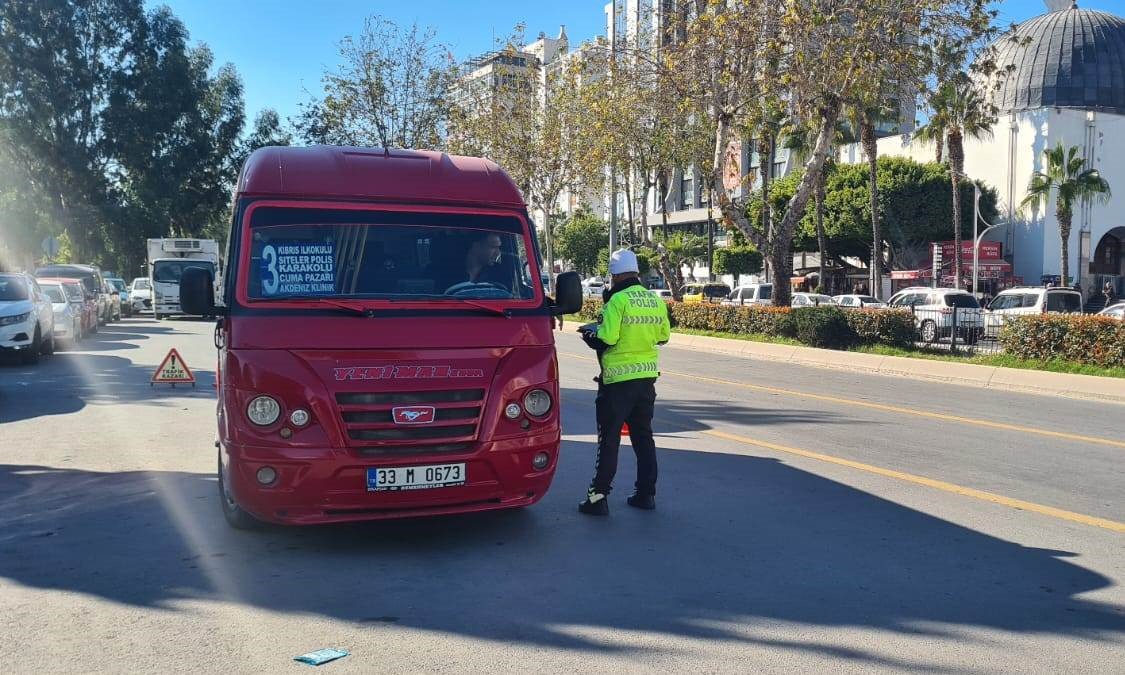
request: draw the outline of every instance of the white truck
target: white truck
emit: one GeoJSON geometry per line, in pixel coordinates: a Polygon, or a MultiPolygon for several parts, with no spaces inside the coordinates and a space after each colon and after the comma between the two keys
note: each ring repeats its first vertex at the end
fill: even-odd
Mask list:
{"type": "Polygon", "coordinates": [[[186,267],[209,267],[216,282],[216,301],[219,297],[219,280],[221,276],[219,245],[216,240],[180,238],[156,238],[147,240],[148,271],[152,289],[152,305],[155,319],[159,320],[167,316],[182,314],[180,303],[180,279],[186,267]]]}

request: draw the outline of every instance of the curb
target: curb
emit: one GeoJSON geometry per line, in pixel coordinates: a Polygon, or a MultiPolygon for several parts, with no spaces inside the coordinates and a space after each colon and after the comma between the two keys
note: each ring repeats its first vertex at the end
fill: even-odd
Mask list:
{"type": "MultiPolygon", "coordinates": [[[[1125,379],[957,363],[925,359],[869,354],[678,333],[673,332],[668,347],[714,353],[743,358],[789,363],[798,365],[939,382],[981,388],[1125,404],[1125,379]]],[[[565,329],[576,329],[579,324],[568,322],[565,329]]]]}

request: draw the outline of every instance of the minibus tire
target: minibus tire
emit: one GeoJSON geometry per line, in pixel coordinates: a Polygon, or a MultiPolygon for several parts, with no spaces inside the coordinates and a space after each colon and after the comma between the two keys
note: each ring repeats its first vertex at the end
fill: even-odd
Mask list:
{"type": "Polygon", "coordinates": [[[218,465],[218,486],[221,508],[228,525],[235,529],[246,530],[258,529],[264,526],[262,522],[238,506],[226,493],[222,461],[219,456],[218,465]]]}

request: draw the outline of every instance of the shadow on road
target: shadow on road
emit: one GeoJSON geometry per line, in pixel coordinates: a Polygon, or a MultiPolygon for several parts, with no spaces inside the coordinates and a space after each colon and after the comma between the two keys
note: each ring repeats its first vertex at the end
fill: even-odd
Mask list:
{"type": "MultiPolygon", "coordinates": [[[[612,518],[588,519],[573,511],[592,466],[593,447],[568,441],[555,490],[533,509],[487,515],[312,528],[272,528],[250,533],[229,530],[220,516],[213,476],[174,472],[103,473],[0,464],[0,576],[22,585],[82,593],[121,603],[165,607],[180,598],[218,598],[279,612],[312,613],[373,627],[389,623],[483,639],[593,651],[634,649],[581,634],[586,627],[752,643],[756,622],[791,622],[796,625],[858,627],[916,635],[936,635],[962,627],[985,627],[1020,633],[1065,634],[1096,640],[1119,639],[1125,632],[1124,609],[1080,598],[1081,594],[1110,585],[1110,580],[1065,559],[1069,553],[1029,548],[977,532],[770,459],[751,456],[681,451],[663,451],[660,511],[632,512],[615,492],[612,518]]],[[[860,644],[850,650],[795,641],[778,646],[900,668],[929,666],[875,655],[860,644]]],[[[623,461],[622,479],[632,467],[623,461]]]]}
{"type": "Polygon", "coordinates": [[[214,397],[214,370],[192,369],[197,386],[180,385],[173,389],[168,385],[150,386],[154,367],[135,364],[128,358],[100,353],[101,349],[116,350],[126,346],[109,339],[103,342],[99,334],[94,337],[95,345],[82,343],[83,352],[58,352],[35,366],[10,365],[0,368],[0,424],[39,417],[74,413],[93,403],[113,404],[124,403],[162,406],[171,404],[168,399],[179,397],[214,397]],[[100,348],[96,345],[111,345],[100,348]]]}

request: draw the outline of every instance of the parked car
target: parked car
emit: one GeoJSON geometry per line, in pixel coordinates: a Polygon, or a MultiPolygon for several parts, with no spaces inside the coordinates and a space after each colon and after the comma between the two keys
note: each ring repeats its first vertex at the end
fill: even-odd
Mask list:
{"type": "Polygon", "coordinates": [[[120,296],[115,287],[106,280],[104,286],[107,299],[108,308],[107,313],[109,317],[108,321],[119,321],[122,317],[122,308],[120,296]]]}
{"type": "Polygon", "coordinates": [[[98,322],[103,325],[112,321],[112,308],[109,296],[113,293],[107,289],[100,268],[93,265],[59,264],[37,268],[35,277],[57,277],[77,279],[83,283],[85,290],[96,301],[98,322]]]}
{"type": "Polygon", "coordinates": [[[1104,309],[1098,313],[1098,316],[1103,316],[1113,318],[1120,320],[1125,320],[1125,303],[1118,303],[1104,309]]]}
{"type": "Polygon", "coordinates": [[[603,280],[596,278],[591,278],[584,281],[582,285],[584,297],[601,298],[606,285],[603,280]]]}
{"type": "Polygon", "coordinates": [[[792,293],[791,304],[792,307],[806,307],[826,305],[835,305],[832,297],[827,295],[821,294],[802,292],[792,293]]]}
{"type": "Polygon", "coordinates": [[[53,333],[56,343],[61,341],[72,344],[80,340],[84,332],[83,321],[83,303],[70,301],[66,290],[60,282],[39,282],[40,289],[51,302],[54,316],[54,322],[53,333]]]}
{"type": "Polygon", "coordinates": [[[723,300],[721,304],[728,305],[770,305],[772,301],[772,296],[773,284],[765,283],[767,284],[753,284],[740,286],[735,289],[723,300]]]}
{"type": "Polygon", "coordinates": [[[51,301],[42,291],[33,277],[23,273],[0,274],[0,352],[16,353],[26,363],[37,363],[41,355],[50,355],[55,349],[54,329],[54,313],[51,301]]]}
{"type": "Polygon", "coordinates": [[[835,296],[833,299],[836,304],[844,308],[875,309],[880,309],[888,307],[885,303],[872,296],[864,295],[849,294],[835,296]]]}
{"type": "Polygon", "coordinates": [[[660,298],[666,302],[672,302],[674,298],[671,290],[665,289],[652,289],[652,291],[656,296],[660,298]]]}
{"type": "Polygon", "coordinates": [[[681,298],[684,303],[719,303],[731,293],[730,287],[725,284],[713,283],[692,283],[685,285],[681,291],[681,298]]]}
{"type": "Polygon", "coordinates": [[[957,336],[969,344],[975,344],[984,334],[983,312],[976,297],[964,290],[944,288],[913,287],[899,291],[888,302],[888,307],[912,309],[915,315],[915,325],[923,342],[930,343],[953,336],[955,324],[957,336]]]}
{"type": "Polygon", "coordinates": [[[117,277],[107,277],[106,280],[116,291],[119,298],[119,302],[118,319],[122,316],[132,316],[132,307],[129,296],[129,290],[124,280],[117,277]]]}
{"type": "Polygon", "coordinates": [[[993,298],[985,314],[986,336],[997,337],[1003,325],[1010,317],[1046,313],[1059,313],[1064,314],[1081,313],[1083,309],[1083,298],[1079,291],[1064,287],[1020,287],[1003,290],[993,298]]]}
{"type": "Polygon", "coordinates": [[[89,335],[98,331],[98,306],[95,298],[86,293],[84,286],[80,279],[43,277],[35,279],[42,286],[49,283],[61,285],[69,302],[75,306],[75,313],[81,318],[81,330],[79,338],[83,339],[89,335]]]}
{"type": "Polygon", "coordinates": [[[138,277],[132,281],[130,286],[129,297],[133,313],[138,313],[152,310],[152,288],[150,280],[146,277],[138,277]]]}

